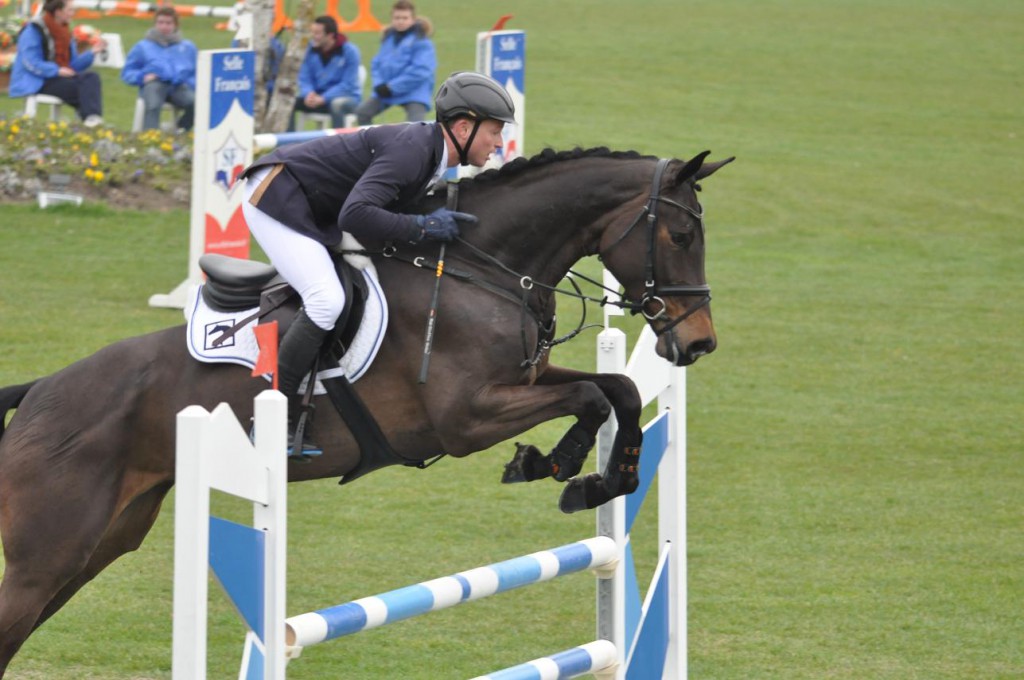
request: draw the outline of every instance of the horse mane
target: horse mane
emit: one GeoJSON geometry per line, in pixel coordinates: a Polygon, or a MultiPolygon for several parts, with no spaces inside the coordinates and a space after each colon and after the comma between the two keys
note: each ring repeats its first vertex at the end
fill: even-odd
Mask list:
{"type": "Polygon", "coordinates": [[[547,147],[537,154],[529,158],[519,157],[498,168],[487,170],[468,180],[474,183],[485,183],[503,179],[539,167],[559,162],[584,158],[640,159],[641,158],[655,158],[651,156],[645,156],[636,151],[613,151],[606,147],[597,147],[586,149],[576,147],[570,150],[558,151],[547,147]]]}

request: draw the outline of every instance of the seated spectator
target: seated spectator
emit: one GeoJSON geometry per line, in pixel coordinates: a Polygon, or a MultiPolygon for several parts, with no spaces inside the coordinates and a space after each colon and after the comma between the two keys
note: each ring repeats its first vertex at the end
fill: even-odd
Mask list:
{"type": "Polygon", "coordinates": [[[309,47],[300,68],[298,76],[298,91],[294,111],[325,113],[330,114],[332,126],[336,128],[344,127],[346,115],[353,113],[362,98],[359,76],[359,69],[361,57],[358,47],[351,43],[344,34],[339,33],[337,23],[332,17],[324,15],[316,18],[311,26],[309,47]]]}
{"type": "Polygon", "coordinates": [[[179,29],[179,22],[176,10],[169,6],[161,6],[155,12],[154,25],[146,34],[144,38],[129,51],[121,75],[123,82],[140,88],[140,96],[144,103],[143,129],[159,129],[161,108],[167,101],[182,112],[177,122],[178,129],[189,130],[193,127],[195,94],[195,76],[197,57],[197,48],[191,41],[183,39],[179,29]]]}
{"type": "Polygon", "coordinates": [[[70,0],[46,0],[42,11],[22,28],[17,39],[17,52],[12,69],[9,93],[12,98],[38,94],[55,96],[74,108],[87,127],[93,127],[102,124],[102,84],[98,74],[89,70],[95,60],[92,46],[102,51],[106,46],[102,39],[80,53],[71,31],[70,22],[73,12],[70,0]]]}
{"type": "Polygon", "coordinates": [[[430,108],[433,96],[436,61],[435,47],[429,37],[432,33],[432,26],[425,17],[417,18],[414,5],[408,0],[397,0],[392,7],[390,26],[383,35],[379,52],[373,59],[371,67],[373,95],[357,108],[356,113],[360,125],[369,125],[373,118],[392,106],[401,106],[405,109],[407,121],[423,121],[430,108]]]}

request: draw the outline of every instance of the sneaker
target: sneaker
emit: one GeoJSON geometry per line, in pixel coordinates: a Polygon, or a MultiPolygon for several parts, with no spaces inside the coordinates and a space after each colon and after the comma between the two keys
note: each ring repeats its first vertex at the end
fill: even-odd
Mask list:
{"type": "Polygon", "coordinates": [[[101,116],[94,114],[88,116],[84,119],[83,124],[85,127],[92,128],[103,124],[103,120],[101,116]]]}

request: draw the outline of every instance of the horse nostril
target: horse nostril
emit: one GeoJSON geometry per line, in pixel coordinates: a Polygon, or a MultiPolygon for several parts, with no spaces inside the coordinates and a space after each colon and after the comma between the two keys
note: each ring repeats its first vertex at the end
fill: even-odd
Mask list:
{"type": "Polygon", "coordinates": [[[716,347],[716,341],[712,338],[707,338],[690,343],[687,347],[686,353],[692,360],[696,360],[698,358],[714,351],[716,347]]]}

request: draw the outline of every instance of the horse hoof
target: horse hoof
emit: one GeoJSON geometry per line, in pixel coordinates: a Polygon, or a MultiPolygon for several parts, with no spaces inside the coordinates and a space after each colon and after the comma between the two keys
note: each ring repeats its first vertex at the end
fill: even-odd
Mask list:
{"type": "Polygon", "coordinates": [[[533,445],[523,445],[516,442],[516,452],[512,460],[506,463],[501,482],[507,484],[533,481],[550,475],[550,463],[542,453],[533,445]]]}
{"type": "Polygon", "coordinates": [[[602,476],[597,473],[591,473],[583,477],[575,477],[568,481],[559,499],[559,507],[561,511],[568,514],[596,507],[609,499],[601,487],[602,476]]]}

